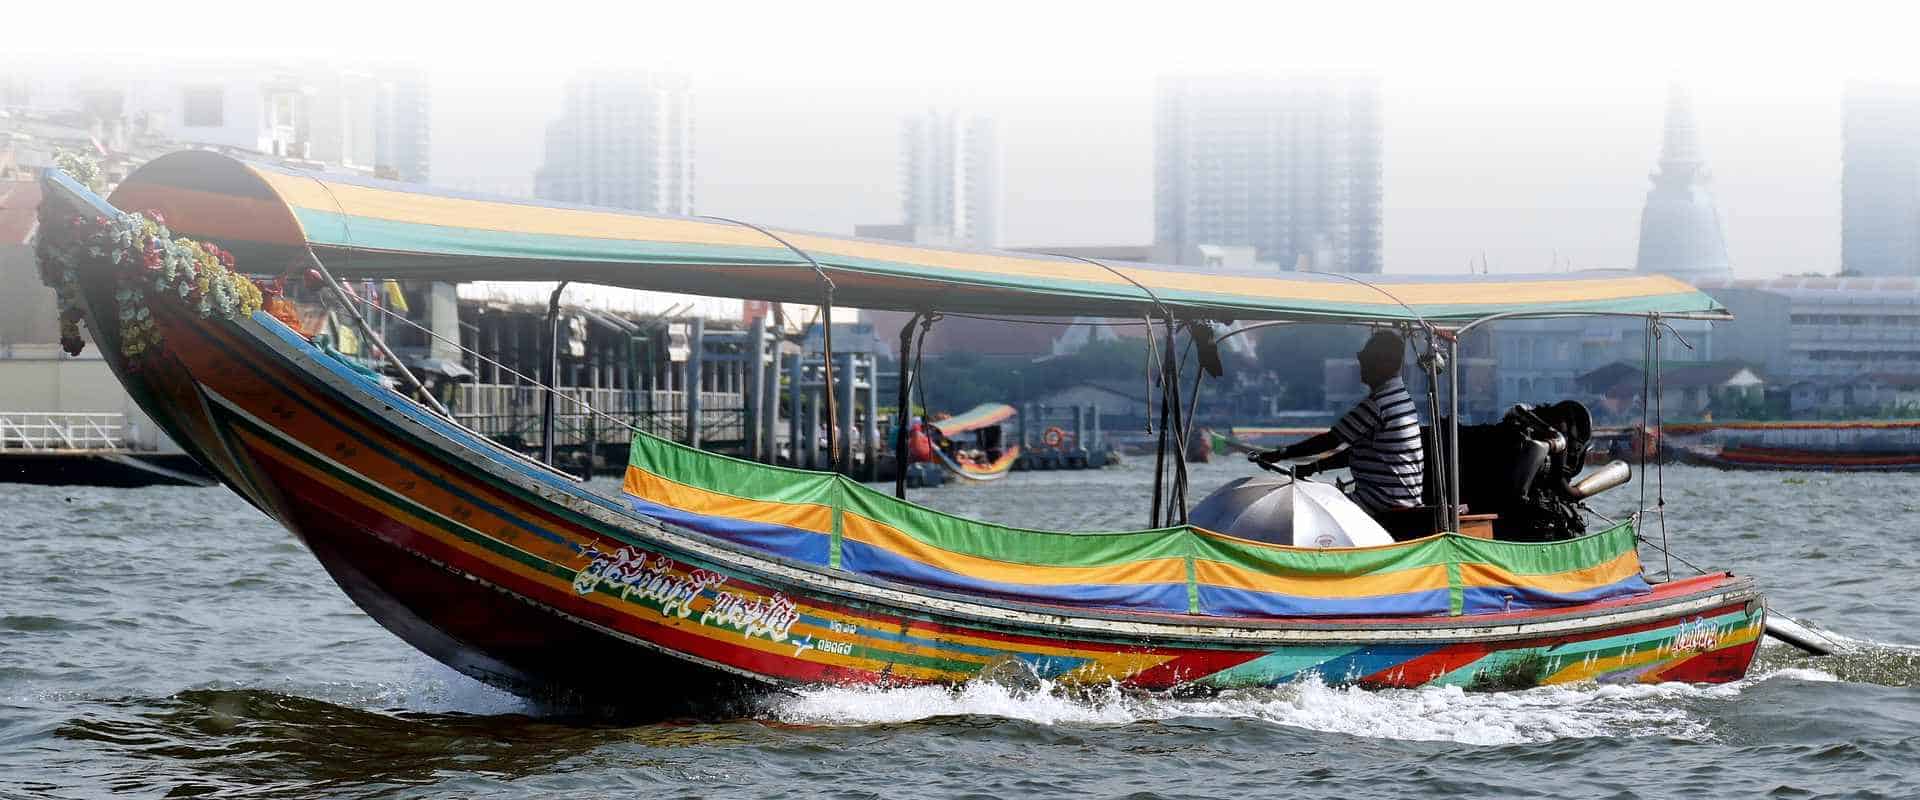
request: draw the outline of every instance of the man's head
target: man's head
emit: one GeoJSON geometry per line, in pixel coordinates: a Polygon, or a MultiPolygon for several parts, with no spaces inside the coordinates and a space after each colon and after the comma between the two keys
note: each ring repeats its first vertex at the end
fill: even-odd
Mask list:
{"type": "Polygon", "coordinates": [[[1368,386],[1376,386],[1398,375],[1405,357],[1405,346],[1403,340],[1392,331],[1376,331],[1357,354],[1362,379],[1368,386]]]}

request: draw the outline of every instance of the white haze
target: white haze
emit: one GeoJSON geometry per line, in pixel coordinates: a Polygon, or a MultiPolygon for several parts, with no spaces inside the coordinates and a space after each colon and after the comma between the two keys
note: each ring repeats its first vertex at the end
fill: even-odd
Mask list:
{"type": "Polygon", "coordinates": [[[1496,272],[1631,265],[1646,178],[1657,157],[1666,85],[1690,85],[1737,272],[1751,276],[1838,268],[1841,92],[1849,79],[1920,82],[1911,3],[1338,4],[1339,8],[1296,8],[1296,4],[940,3],[543,3],[484,8],[354,0],[311,5],[94,3],[81,7],[40,4],[9,12],[22,54],[123,59],[321,56],[419,61],[434,74],[434,182],[480,189],[526,190],[565,77],[584,67],[670,68],[691,73],[697,82],[699,210],[827,232],[898,218],[898,117],[928,104],[959,105],[997,115],[1005,150],[1006,245],[1147,243],[1152,237],[1152,80],[1168,73],[1363,73],[1381,76],[1386,94],[1386,268],[1398,272],[1454,272],[1483,252],[1496,272]]]}

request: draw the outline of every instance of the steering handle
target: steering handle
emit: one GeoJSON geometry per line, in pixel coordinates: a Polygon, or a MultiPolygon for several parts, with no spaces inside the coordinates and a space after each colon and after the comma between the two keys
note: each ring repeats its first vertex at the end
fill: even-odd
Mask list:
{"type": "Polygon", "coordinates": [[[1256,452],[1247,454],[1247,460],[1264,470],[1278,474],[1294,477],[1295,473],[1293,465],[1282,466],[1260,460],[1260,453],[1256,452]]]}

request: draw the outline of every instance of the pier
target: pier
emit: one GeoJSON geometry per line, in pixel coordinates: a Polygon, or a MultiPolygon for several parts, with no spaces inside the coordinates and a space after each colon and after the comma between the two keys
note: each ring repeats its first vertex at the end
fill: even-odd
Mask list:
{"type": "Polygon", "coordinates": [[[116,413],[0,412],[0,482],[52,485],[91,485],[123,488],[156,485],[210,486],[214,481],[191,456],[137,448],[134,444],[125,415],[116,413]]]}

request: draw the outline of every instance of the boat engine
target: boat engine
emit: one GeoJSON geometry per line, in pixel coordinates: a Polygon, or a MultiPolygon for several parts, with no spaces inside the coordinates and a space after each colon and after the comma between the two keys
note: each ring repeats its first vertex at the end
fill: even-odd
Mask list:
{"type": "Polygon", "coordinates": [[[1497,539],[1519,541],[1548,541],[1574,538],[1585,533],[1586,527],[1579,506],[1584,499],[1628,482],[1631,476],[1626,464],[1617,460],[1581,478],[1590,447],[1593,421],[1585,406],[1572,400],[1541,406],[1515,405],[1498,424],[1460,427],[1461,499],[1471,513],[1497,513],[1494,530],[1497,539]]]}

